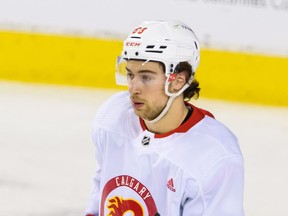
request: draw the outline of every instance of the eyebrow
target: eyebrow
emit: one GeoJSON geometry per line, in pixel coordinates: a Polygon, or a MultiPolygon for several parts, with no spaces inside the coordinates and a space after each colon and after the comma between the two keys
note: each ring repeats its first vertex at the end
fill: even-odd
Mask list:
{"type": "MultiPolygon", "coordinates": [[[[157,74],[157,72],[150,70],[139,70],[138,73],[144,73],[157,74]]],[[[132,72],[127,66],[126,68],[127,72],[131,72],[132,74],[132,72]]]]}

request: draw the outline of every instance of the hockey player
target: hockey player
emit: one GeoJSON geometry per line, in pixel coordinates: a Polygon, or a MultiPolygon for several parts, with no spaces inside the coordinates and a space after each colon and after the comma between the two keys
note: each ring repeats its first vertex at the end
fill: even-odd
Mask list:
{"type": "Polygon", "coordinates": [[[200,52],[199,43],[193,31],[184,23],[176,21],[150,21],[137,26],[124,42],[122,54],[117,60],[116,80],[119,84],[128,83],[128,91],[117,93],[104,103],[96,115],[93,131],[93,140],[96,147],[96,154],[99,167],[94,179],[94,186],[86,213],[87,216],[132,216],[243,216],[243,158],[236,138],[230,130],[214,118],[212,114],[187,102],[190,98],[199,96],[199,83],[193,78],[200,59],[200,52]]]}

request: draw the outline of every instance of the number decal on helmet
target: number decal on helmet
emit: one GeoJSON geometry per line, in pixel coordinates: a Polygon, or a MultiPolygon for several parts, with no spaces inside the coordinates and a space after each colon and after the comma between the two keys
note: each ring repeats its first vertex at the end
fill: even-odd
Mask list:
{"type": "Polygon", "coordinates": [[[132,33],[133,34],[137,33],[138,34],[142,34],[147,28],[146,27],[142,28],[143,27],[137,27],[139,28],[134,29],[132,33]]]}

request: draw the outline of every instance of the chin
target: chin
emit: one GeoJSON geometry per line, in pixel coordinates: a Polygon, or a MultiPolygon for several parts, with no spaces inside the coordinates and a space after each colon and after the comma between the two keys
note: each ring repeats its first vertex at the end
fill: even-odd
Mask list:
{"type": "Polygon", "coordinates": [[[141,112],[134,109],[135,116],[136,114],[137,116],[142,118],[141,112]]]}
{"type": "Polygon", "coordinates": [[[143,119],[144,120],[149,120],[144,116],[146,115],[143,115],[140,111],[134,110],[135,115],[143,119]]]}

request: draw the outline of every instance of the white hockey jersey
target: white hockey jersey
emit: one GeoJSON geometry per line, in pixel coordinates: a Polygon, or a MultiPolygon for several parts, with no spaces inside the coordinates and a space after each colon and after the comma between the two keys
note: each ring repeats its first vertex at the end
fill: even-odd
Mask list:
{"type": "Polygon", "coordinates": [[[99,168],[94,179],[94,188],[85,215],[106,216],[158,216],[243,216],[243,158],[236,138],[225,126],[213,118],[206,115],[204,111],[191,105],[193,112],[190,118],[178,128],[166,134],[155,134],[147,131],[143,120],[135,115],[130,101],[128,92],[122,92],[114,95],[100,108],[96,116],[93,131],[93,138],[96,148],[96,152],[99,168]]]}

